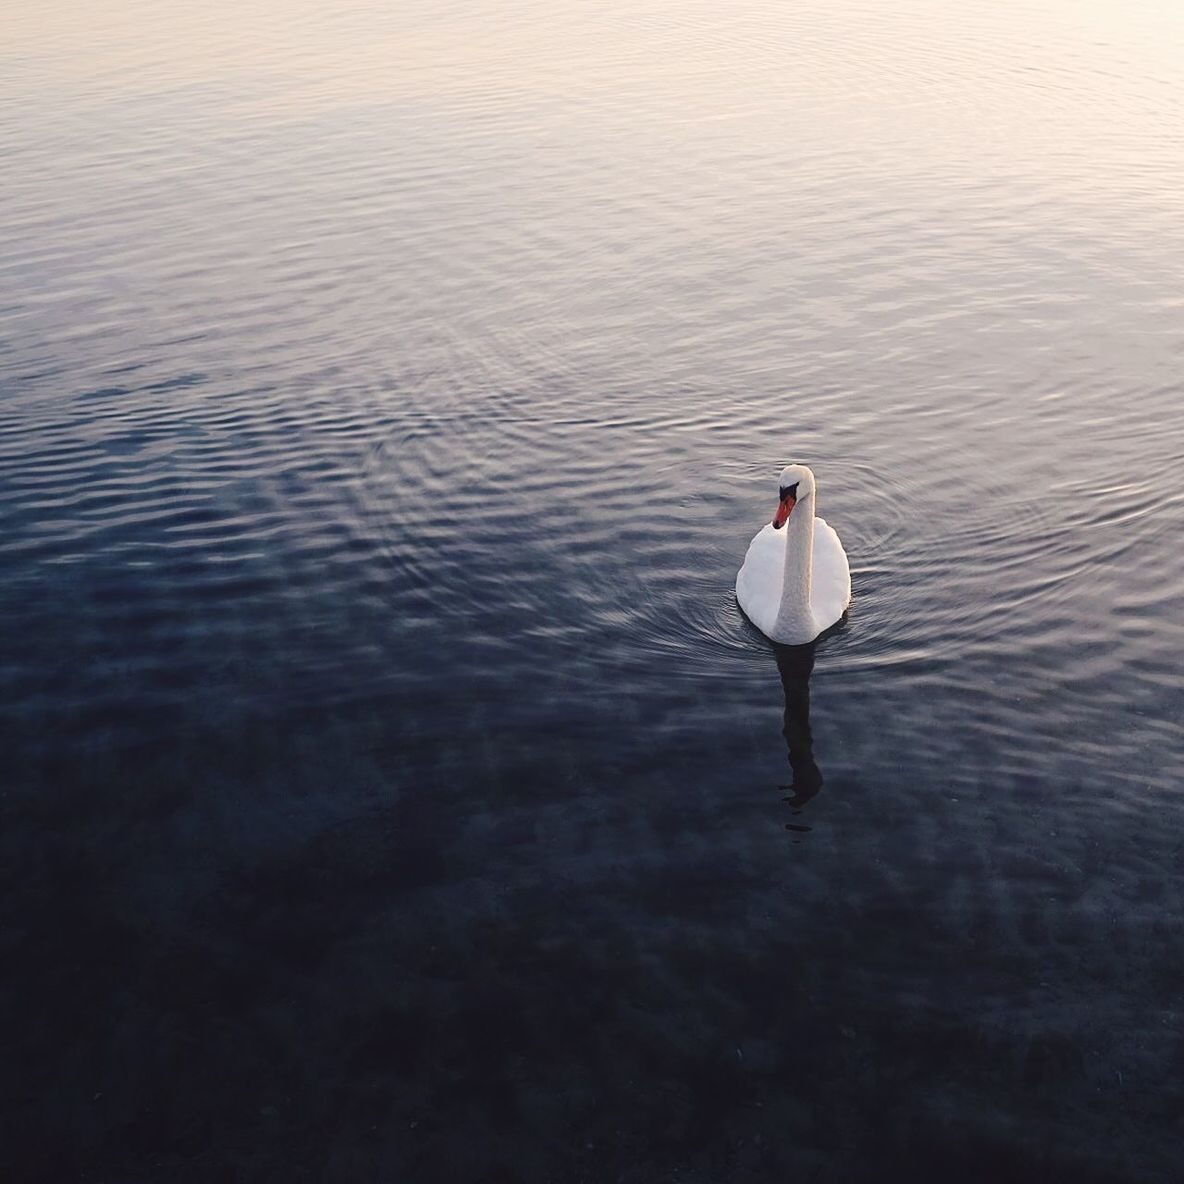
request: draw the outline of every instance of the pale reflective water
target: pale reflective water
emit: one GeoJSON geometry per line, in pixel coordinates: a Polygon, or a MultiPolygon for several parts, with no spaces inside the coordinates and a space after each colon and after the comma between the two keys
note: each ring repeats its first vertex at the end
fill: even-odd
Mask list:
{"type": "Polygon", "coordinates": [[[1167,1180],[1177,1171],[1184,1074],[1181,1025],[1184,717],[1184,8],[1155,2],[621,3],[69,4],[10,0],[0,13],[0,567],[5,1050],[0,1095],[5,1160],[22,1180],[479,1181],[1167,1180]],[[776,471],[790,459],[815,467],[821,510],[847,544],[856,595],[849,622],[810,654],[777,654],[738,614],[731,586],[748,539],[775,508],[776,471]]]}

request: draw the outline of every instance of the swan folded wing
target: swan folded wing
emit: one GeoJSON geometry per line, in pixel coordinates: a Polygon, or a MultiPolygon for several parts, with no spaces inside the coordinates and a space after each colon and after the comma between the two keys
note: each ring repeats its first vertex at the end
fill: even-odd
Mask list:
{"type": "Polygon", "coordinates": [[[752,539],[736,581],[737,600],[747,616],[765,635],[770,635],[776,622],[780,606],[785,557],[786,532],[774,530],[771,524],[766,524],[752,539]]]}
{"type": "Polygon", "coordinates": [[[816,517],[813,556],[814,565],[813,576],[812,605],[820,627],[825,629],[836,623],[847,609],[851,598],[851,583],[848,559],[837,534],[822,517],[816,517]]]}

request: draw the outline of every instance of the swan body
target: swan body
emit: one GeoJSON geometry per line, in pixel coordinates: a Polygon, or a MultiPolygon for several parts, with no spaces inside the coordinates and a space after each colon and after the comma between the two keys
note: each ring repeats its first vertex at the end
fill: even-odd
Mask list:
{"type": "Polygon", "coordinates": [[[841,620],[851,599],[849,562],[836,531],[815,513],[815,482],[813,472],[804,465],[791,465],[782,470],[779,486],[780,499],[776,518],[761,529],[751,541],[736,581],[736,597],[745,614],[771,641],[783,644],[805,644],[841,620]]]}

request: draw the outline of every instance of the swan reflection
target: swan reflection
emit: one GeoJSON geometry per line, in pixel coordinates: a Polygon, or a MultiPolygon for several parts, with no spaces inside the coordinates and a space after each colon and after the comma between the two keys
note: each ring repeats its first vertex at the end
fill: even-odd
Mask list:
{"type": "MultiPolygon", "coordinates": [[[[787,746],[792,782],[779,788],[790,790],[790,794],[784,800],[795,810],[804,806],[822,789],[823,777],[814,757],[810,715],[810,678],[814,667],[816,642],[800,645],[773,645],[784,694],[785,705],[783,731],[787,746]]],[[[795,827],[791,829],[810,829],[795,827]]]]}

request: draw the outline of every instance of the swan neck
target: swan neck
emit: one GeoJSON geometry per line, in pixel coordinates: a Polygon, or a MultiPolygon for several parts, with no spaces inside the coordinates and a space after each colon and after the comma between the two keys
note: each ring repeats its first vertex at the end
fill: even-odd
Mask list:
{"type": "Polygon", "coordinates": [[[812,581],[815,517],[815,495],[812,491],[796,503],[786,525],[787,530],[781,600],[777,621],[777,632],[787,637],[795,636],[808,640],[814,636],[812,606],[812,581]]]}

